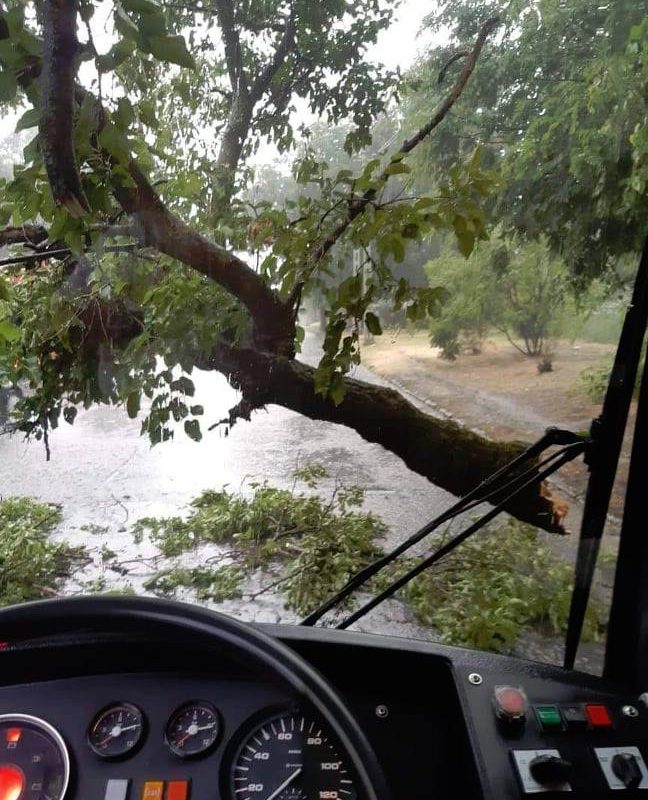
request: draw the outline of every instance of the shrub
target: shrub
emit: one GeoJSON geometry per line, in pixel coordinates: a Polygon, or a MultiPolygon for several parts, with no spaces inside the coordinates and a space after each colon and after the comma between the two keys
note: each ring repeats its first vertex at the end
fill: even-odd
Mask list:
{"type": "Polygon", "coordinates": [[[87,554],[84,548],[71,546],[67,543],[50,541],[49,536],[61,519],[61,510],[56,506],[38,502],[28,497],[11,497],[0,501],[0,606],[49,597],[57,593],[64,578],[69,576],[76,565],[86,560],[87,554]]]}

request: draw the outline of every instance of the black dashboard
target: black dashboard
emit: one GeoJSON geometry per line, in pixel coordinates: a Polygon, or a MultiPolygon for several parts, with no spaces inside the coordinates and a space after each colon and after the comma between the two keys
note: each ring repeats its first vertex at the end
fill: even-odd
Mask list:
{"type": "MultiPolygon", "coordinates": [[[[62,638],[6,647],[0,654],[0,800],[57,800],[57,792],[67,800],[335,800],[359,800],[361,795],[343,749],[300,696],[277,681],[202,644],[113,634],[62,638]],[[316,753],[317,774],[308,772],[304,751],[316,753]],[[56,743],[62,742],[70,764],[57,761],[56,743]],[[51,731],[60,736],[49,751],[44,743],[51,731]],[[272,771],[279,762],[286,778],[278,782],[272,771]]],[[[648,712],[640,701],[594,677],[529,662],[419,642],[319,629],[261,626],[317,668],[340,694],[376,753],[393,800],[476,798],[503,800],[541,794],[574,798],[648,797],[648,712]]]]}

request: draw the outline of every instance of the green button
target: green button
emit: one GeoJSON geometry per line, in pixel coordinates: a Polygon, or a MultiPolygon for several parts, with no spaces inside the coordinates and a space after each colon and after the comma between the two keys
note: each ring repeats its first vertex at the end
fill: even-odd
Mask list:
{"type": "Polygon", "coordinates": [[[535,706],[535,713],[543,729],[554,729],[562,727],[562,720],[560,712],[557,706],[553,705],[543,705],[539,706],[535,706]]]}

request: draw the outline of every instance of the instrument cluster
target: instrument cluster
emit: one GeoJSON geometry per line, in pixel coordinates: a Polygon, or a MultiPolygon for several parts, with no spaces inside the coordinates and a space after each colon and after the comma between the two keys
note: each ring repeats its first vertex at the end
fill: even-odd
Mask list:
{"type": "Polygon", "coordinates": [[[207,759],[218,750],[220,758],[214,760],[212,797],[230,800],[357,800],[354,780],[347,768],[344,756],[330,732],[314,717],[298,710],[296,706],[265,709],[252,715],[225,740],[223,714],[211,701],[200,699],[184,702],[172,711],[161,730],[151,723],[142,707],[134,702],[119,699],[102,707],[87,723],[85,735],[86,753],[71,753],[63,735],[47,720],[28,714],[0,714],[0,800],[70,800],[78,796],[74,770],[82,771],[88,758],[105,763],[121,764],[119,778],[112,772],[106,772],[98,800],[192,800],[192,763],[207,759]],[[138,779],[140,770],[128,769],[129,761],[135,762],[148,739],[164,749],[170,758],[186,765],[169,780],[155,776],[145,780],[138,779]]]}

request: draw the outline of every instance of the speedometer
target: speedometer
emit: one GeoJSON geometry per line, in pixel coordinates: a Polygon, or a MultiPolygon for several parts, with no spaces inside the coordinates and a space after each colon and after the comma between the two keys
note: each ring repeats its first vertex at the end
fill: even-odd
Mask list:
{"type": "Polygon", "coordinates": [[[239,748],[234,763],[231,778],[231,800],[356,800],[357,795],[353,780],[330,732],[320,722],[299,713],[288,713],[273,717],[254,729],[239,748]]]}
{"type": "Polygon", "coordinates": [[[68,753],[63,739],[53,727],[43,720],[24,714],[0,715],[0,798],[11,798],[11,800],[63,800],[69,780],[70,766],[68,753]]]}

